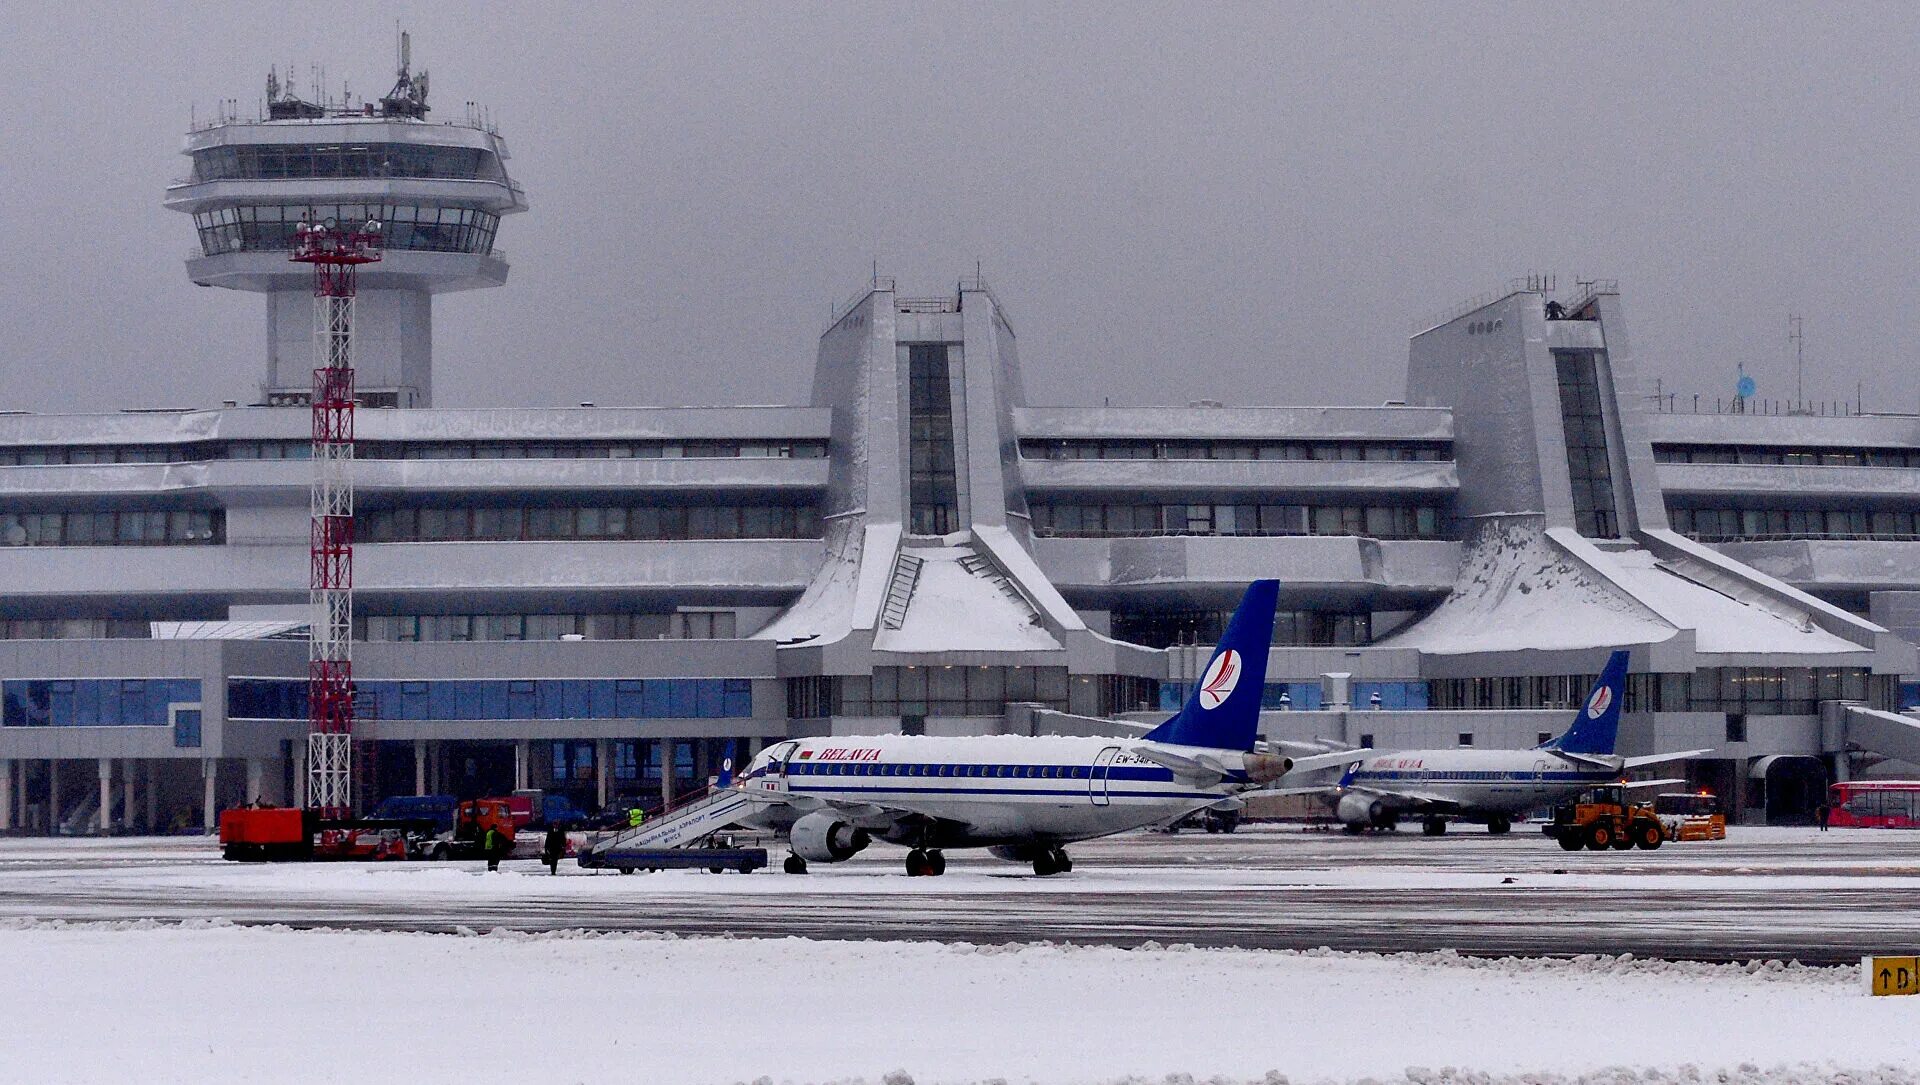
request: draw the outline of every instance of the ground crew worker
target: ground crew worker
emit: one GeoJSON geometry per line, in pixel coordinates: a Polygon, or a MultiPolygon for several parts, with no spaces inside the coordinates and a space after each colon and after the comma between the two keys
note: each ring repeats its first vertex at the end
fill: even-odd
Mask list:
{"type": "Polygon", "coordinates": [[[637,828],[644,822],[645,816],[644,810],[637,807],[628,809],[628,820],[629,828],[637,828]]]}
{"type": "Polygon", "coordinates": [[[557,866],[564,856],[566,847],[566,832],[560,825],[549,825],[543,844],[542,860],[549,868],[551,876],[557,874],[557,866]]]}
{"type": "Polygon", "coordinates": [[[489,872],[498,872],[503,850],[504,838],[497,827],[489,825],[482,837],[482,850],[487,862],[487,868],[489,872]]]}
{"type": "Polygon", "coordinates": [[[1831,809],[1829,805],[1825,803],[1820,803],[1816,809],[1816,813],[1818,824],[1820,831],[1828,831],[1831,809]]]}

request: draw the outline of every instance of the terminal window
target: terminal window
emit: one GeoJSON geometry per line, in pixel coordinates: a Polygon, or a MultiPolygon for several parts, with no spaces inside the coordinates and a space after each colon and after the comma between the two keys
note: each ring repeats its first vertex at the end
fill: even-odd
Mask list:
{"type": "Polygon", "coordinates": [[[1598,380],[1599,353],[1592,351],[1554,351],[1576,528],[1584,536],[1595,538],[1618,538],[1619,531],[1602,400],[1598,380]]]}
{"type": "Polygon", "coordinates": [[[911,534],[942,535],[959,529],[959,523],[948,346],[942,344],[909,346],[909,417],[910,463],[909,496],[911,534]]]}

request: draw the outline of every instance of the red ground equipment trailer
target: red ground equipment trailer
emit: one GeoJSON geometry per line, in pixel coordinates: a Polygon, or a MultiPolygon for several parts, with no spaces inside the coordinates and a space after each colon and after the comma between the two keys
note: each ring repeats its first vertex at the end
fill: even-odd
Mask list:
{"type": "Polygon", "coordinates": [[[401,819],[344,819],[323,817],[318,810],[290,808],[241,808],[222,811],[220,818],[220,836],[223,858],[238,861],[388,860],[409,858],[409,841],[417,835],[432,832],[432,822],[401,819]]]}

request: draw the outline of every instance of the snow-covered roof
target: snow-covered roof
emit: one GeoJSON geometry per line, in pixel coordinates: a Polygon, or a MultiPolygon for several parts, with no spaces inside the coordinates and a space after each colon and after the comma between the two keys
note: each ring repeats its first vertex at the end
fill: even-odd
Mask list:
{"type": "Polygon", "coordinates": [[[1713,570],[1690,570],[1681,554],[1662,557],[1639,547],[1620,545],[1597,546],[1576,536],[1543,530],[1534,522],[1491,522],[1467,545],[1455,590],[1435,611],[1405,630],[1378,643],[1383,647],[1408,647],[1438,655],[1531,650],[1577,650],[1665,642],[1684,630],[1693,632],[1695,650],[1702,653],[1819,655],[1861,652],[1863,646],[1822,629],[1808,613],[1770,604],[1761,592],[1741,599],[1709,585],[1713,570]]]}

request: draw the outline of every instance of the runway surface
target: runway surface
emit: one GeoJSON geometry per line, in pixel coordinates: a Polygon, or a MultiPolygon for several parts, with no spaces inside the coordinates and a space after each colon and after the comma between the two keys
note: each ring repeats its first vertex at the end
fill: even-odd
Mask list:
{"type": "Polygon", "coordinates": [[[1621,954],[1707,960],[1792,959],[1838,964],[1868,953],[1920,949],[1920,832],[1736,828],[1725,842],[1670,844],[1655,852],[1567,853],[1523,826],[1504,838],[1467,830],[1436,839],[1408,833],[1358,838],[1286,828],[1227,835],[1138,833],[1074,847],[1075,872],[1046,879],[982,855],[954,851],[941,878],[906,878],[899,850],[877,846],[846,864],[816,865],[811,875],[595,874],[564,868],[560,878],[531,863],[508,863],[506,873],[488,876],[475,864],[224,864],[206,840],[0,840],[0,917],[82,920],[190,919],[395,930],[651,930],[695,934],[1007,942],[1050,940],[1128,945],[1149,941],[1216,946],[1407,951],[1450,949],[1477,955],[1621,954]]]}

